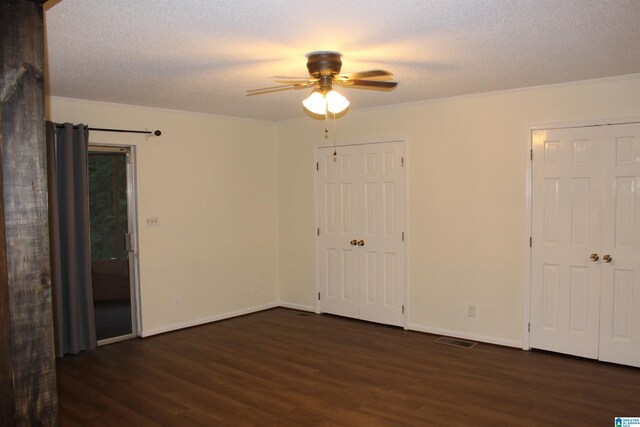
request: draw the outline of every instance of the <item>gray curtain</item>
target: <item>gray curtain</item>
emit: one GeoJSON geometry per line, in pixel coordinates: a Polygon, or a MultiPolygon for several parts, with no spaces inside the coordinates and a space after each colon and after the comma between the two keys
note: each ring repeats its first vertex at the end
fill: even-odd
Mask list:
{"type": "Polygon", "coordinates": [[[91,272],[91,253],[89,229],[88,149],[88,129],[86,125],[59,124],[47,122],[47,143],[49,202],[50,243],[56,349],[56,354],[59,358],[64,354],[94,349],[97,344],[96,339],[91,272]]]}

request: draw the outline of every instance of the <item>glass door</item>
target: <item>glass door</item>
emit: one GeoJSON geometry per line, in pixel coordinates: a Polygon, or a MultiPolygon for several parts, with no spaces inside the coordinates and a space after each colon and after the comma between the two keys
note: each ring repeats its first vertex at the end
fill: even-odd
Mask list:
{"type": "Polygon", "coordinates": [[[116,147],[90,146],[88,165],[89,173],[90,234],[91,242],[91,265],[94,301],[96,335],[99,345],[106,344],[135,336],[135,295],[132,284],[132,259],[133,249],[132,244],[133,236],[130,225],[130,195],[128,189],[133,187],[128,185],[131,178],[128,166],[130,153],[129,148],[116,147]]]}

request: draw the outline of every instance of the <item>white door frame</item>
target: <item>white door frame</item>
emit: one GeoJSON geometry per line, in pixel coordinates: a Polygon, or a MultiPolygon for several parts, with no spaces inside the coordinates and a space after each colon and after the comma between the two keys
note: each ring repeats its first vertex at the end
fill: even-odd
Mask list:
{"type": "MultiPolygon", "coordinates": [[[[404,155],[404,170],[403,174],[404,182],[404,225],[405,239],[404,254],[405,270],[404,293],[402,296],[404,305],[403,324],[403,329],[408,330],[408,315],[410,307],[409,300],[409,285],[410,281],[409,260],[409,220],[408,209],[409,193],[408,170],[410,162],[408,160],[409,155],[408,150],[408,146],[406,137],[379,137],[346,141],[326,142],[318,143],[314,145],[314,170],[319,161],[318,150],[321,148],[359,145],[394,142],[401,142],[403,147],[404,155]]],[[[319,265],[319,239],[315,238],[315,313],[320,315],[320,301],[318,297],[320,290],[319,265]]],[[[319,208],[317,198],[317,188],[318,174],[314,172],[314,222],[315,226],[313,232],[316,237],[319,226],[319,208]]]]}
{"type": "Polygon", "coordinates": [[[104,345],[128,339],[133,335],[137,337],[142,337],[142,323],[141,302],[139,256],[138,233],[137,192],[136,145],[126,144],[115,144],[95,143],[89,142],[89,150],[103,147],[107,149],[115,149],[120,148],[128,150],[129,156],[127,163],[127,190],[128,224],[130,232],[133,236],[132,247],[133,251],[131,255],[130,267],[130,274],[132,310],[133,314],[132,319],[132,334],[124,337],[118,337],[106,339],[101,341],[101,345],[104,345]]]}
{"type": "Polygon", "coordinates": [[[523,344],[522,346],[523,350],[530,350],[530,333],[529,329],[531,312],[530,310],[531,296],[531,280],[532,270],[531,271],[532,248],[529,243],[532,236],[532,159],[531,159],[533,147],[532,142],[532,133],[537,130],[571,128],[588,127],[636,123],[640,123],[640,116],[627,117],[563,122],[531,126],[526,129],[526,149],[525,153],[526,157],[525,180],[525,213],[526,223],[524,240],[525,252],[525,257],[524,264],[525,268],[524,301],[523,344]]]}

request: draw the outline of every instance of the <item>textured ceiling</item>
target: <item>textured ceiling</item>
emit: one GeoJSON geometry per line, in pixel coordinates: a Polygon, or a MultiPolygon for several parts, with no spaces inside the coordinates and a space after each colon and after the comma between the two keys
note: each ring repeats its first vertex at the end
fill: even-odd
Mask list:
{"type": "Polygon", "coordinates": [[[640,73],[640,0],[327,0],[317,1],[295,0],[65,0],[46,3],[46,31],[48,55],[48,90],[51,95],[271,120],[304,116],[301,100],[311,92],[307,89],[247,97],[244,90],[273,85],[271,75],[307,76],[305,53],[318,50],[334,50],[343,53],[343,73],[382,67],[393,72],[400,86],[392,92],[340,89],[355,109],[490,91],[621,75],[640,73]]]}

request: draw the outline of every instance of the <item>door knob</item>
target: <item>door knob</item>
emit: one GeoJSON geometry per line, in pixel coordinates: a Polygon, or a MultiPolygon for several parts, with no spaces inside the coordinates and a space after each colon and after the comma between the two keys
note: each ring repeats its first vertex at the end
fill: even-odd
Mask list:
{"type": "Polygon", "coordinates": [[[352,246],[356,246],[358,242],[356,241],[358,240],[353,239],[355,240],[351,240],[350,243],[352,246]]]}
{"type": "Polygon", "coordinates": [[[358,246],[364,246],[365,243],[364,240],[360,240],[357,242],[358,246]]]}
{"type": "Polygon", "coordinates": [[[610,263],[612,261],[612,257],[608,254],[607,254],[603,256],[603,262],[606,263],[610,263]]]}
{"type": "Polygon", "coordinates": [[[590,256],[590,260],[593,262],[595,262],[599,260],[599,255],[596,253],[592,253],[590,256]]]}

